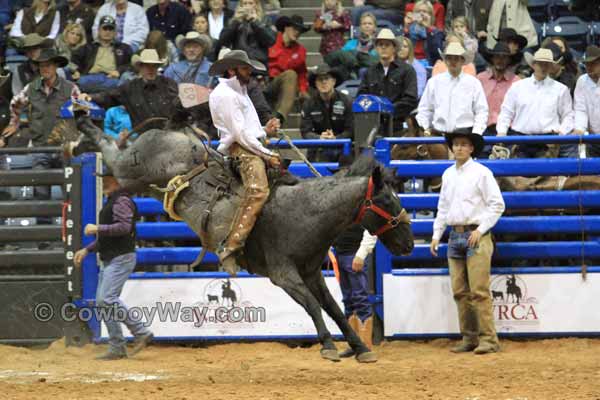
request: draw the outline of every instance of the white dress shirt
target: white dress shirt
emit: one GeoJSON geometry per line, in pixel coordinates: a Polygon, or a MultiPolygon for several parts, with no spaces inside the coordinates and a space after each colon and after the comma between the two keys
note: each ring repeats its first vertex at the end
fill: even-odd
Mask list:
{"type": "Polygon", "coordinates": [[[263,146],[258,139],[266,136],[266,133],[262,127],[254,105],[248,95],[246,86],[241,85],[237,78],[233,77],[229,79],[220,78],[217,87],[209,94],[209,106],[214,126],[218,129],[220,140],[219,151],[226,152],[232,143],[237,143],[246,149],[261,157],[266,158],[274,154],[263,146]]]}
{"type": "Polygon", "coordinates": [[[487,100],[482,85],[476,77],[463,73],[455,78],[448,71],[434,76],[428,81],[418,107],[417,122],[425,130],[433,128],[442,132],[452,132],[460,128],[473,127],[473,133],[481,133],[487,128],[488,110],[487,100]]]}
{"type": "Polygon", "coordinates": [[[487,167],[470,159],[459,168],[454,165],[446,169],[442,177],[442,185],[438,205],[438,210],[433,229],[433,239],[440,239],[448,225],[452,226],[477,225],[479,233],[484,234],[495,225],[505,209],[505,204],[498,185],[491,171],[487,167]]]}
{"type": "Polygon", "coordinates": [[[575,123],[575,129],[596,134],[600,134],[600,83],[592,80],[587,73],[580,77],[577,82],[574,95],[575,123]]]}
{"type": "Polygon", "coordinates": [[[498,136],[506,136],[510,127],[516,131],[525,134],[548,134],[557,133],[564,135],[571,133],[574,126],[574,115],[572,101],[569,90],[565,85],[550,78],[539,81],[533,76],[514,83],[507,92],[502,104],[496,127],[498,136]]]}
{"type": "MultiPolygon", "coordinates": [[[[16,15],[16,17],[9,34],[10,37],[22,37],[26,35],[22,31],[21,27],[24,14],[24,10],[19,10],[16,15]]],[[[49,34],[45,37],[52,39],[56,39],[59,32],[60,24],[60,11],[56,10],[55,14],[49,34]]],[[[43,18],[44,14],[35,14],[34,18],[37,24],[43,18]]]]}
{"type": "Polygon", "coordinates": [[[222,12],[219,16],[215,18],[212,12],[209,10],[208,16],[208,20],[209,34],[213,39],[218,40],[221,32],[224,26],[224,13],[222,12]]]}

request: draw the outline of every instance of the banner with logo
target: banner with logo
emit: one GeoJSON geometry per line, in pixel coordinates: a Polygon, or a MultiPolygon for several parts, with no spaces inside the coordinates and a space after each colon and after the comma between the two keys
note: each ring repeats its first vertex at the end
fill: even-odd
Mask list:
{"type": "MultiPolygon", "coordinates": [[[[595,306],[600,288],[600,273],[589,273],[585,282],[579,273],[547,274],[526,274],[492,275],[490,288],[493,300],[493,313],[498,333],[531,335],[548,334],[573,334],[600,333],[600,314],[595,306]]],[[[419,275],[413,271],[411,275],[384,275],[384,328],[386,337],[399,336],[442,336],[459,333],[457,312],[448,275],[419,275]]]]}
{"type": "MultiPolygon", "coordinates": [[[[266,278],[228,278],[143,279],[129,279],[125,284],[121,298],[128,307],[130,317],[148,323],[156,338],[210,339],[261,338],[316,337],[316,329],[308,314],[280,288],[275,286],[266,278]]],[[[334,277],[325,277],[326,283],[333,296],[341,307],[341,292],[338,284],[334,277]]],[[[341,335],[337,325],[323,312],[324,319],[329,330],[334,335],[341,335]]],[[[102,324],[101,337],[107,337],[106,326],[102,324]]]]}

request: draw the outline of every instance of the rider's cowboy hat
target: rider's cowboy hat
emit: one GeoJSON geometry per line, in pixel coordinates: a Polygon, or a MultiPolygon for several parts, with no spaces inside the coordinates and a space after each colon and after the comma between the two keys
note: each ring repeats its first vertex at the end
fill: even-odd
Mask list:
{"type": "Polygon", "coordinates": [[[302,16],[298,15],[292,15],[291,17],[287,16],[282,16],[277,19],[275,23],[276,28],[280,32],[284,31],[285,27],[290,26],[294,27],[300,31],[300,33],[304,33],[311,29],[309,27],[305,26],[304,21],[302,16]]]}
{"type": "Polygon", "coordinates": [[[585,57],[582,61],[585,63],[588,63],[593,62],[599,59],[600,59],[600,50],[599,46],[591,45],[586,48],[585,57]]]}
{"type": "Polygon", "coordinates": [[[522,57],[522,53],[511,54],[508,45],[504,42],[497,42],[492,50],[485,47],[481,51],[481,55],[489,64],[493,64],[493,56],[506,56],[510,58],[510,64],[513,65],[517,64],[521,61],[522,57]]]}
{"type": "Polygon", "coordinates": [[[325,75],[329,75],[336,80],[335,87],[342,83],[341,75],[336,70],[331,68],[328,64],[321,64],[308,76],[309,85],[314,88],[315,86],[317,77],[325,75]]]}
{"type": "Polygon", "coordinates": [[[397,49],[398,49],[403,46],[402,45],[401,41],[396,37],[392,30],[387,28],[382,28],[384,29],[381,29],[377,36],[375,40],[375,44],[378,41],[382,40],[386,40],[391,41],[396,48],[397,49]]]}
{"type": "Polygon", "coordinates": [[[471,157],[476,157],[480,153],[484,146],[484,140],[482,134],[474,133],[471,128],[459,128],[453,132],[445,134],[445,138],[447,143],[450,150],[452,150],[452,143],[455,138],[460,137],[464,137],[470,140],[474,147],[474,150],[471,157]]]}
{"type": "Polygon", "coordinates": [[[159,55],[155,49],[144,49],[140,55],[134,54],[131,61],[132,65],[136,66],[140,64],[146,64],[163,65],[166,61],[166,59],[160,59],[159,55]]]}
{"type": "Polygon", "coordinates": [[[30,60],[35,63],[48,62],[52,62],[56,64],[59,68],[65,67],[69,62],[67,58],[58,54],[54,48],[46,48],[41,50],[40,55],[36,59],[30,60]]]}
{"type": "Polygon", "coordinates": [[[209,75],[221,75],[225,73],[228,69],[233,69],[240,66],[248,66],[258,71],[266,71],[265,66],[261,63],[257,61],[249,59],[249,58],[246,52],[242,50],[232,50],[226,54],[219,60],[212,64],[209,70],[209,75]]]}
{"type": "Polygon", "coordinates": [[[184,35],[178,35],[175,41],[177,47],[181,52],[187,44],[192,42],[200,44],[203,48],[205,53],[211,46],[211,40],[209,36],[195,31],[191,31],[184,35]]]}

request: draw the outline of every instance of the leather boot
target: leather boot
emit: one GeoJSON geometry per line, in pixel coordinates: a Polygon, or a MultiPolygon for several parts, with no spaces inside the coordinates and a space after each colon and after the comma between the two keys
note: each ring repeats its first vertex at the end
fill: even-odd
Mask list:
{"type": "Polygon", "coordinates": [[[358,321],[358,330],[359,336],[368,349],[372,351],[373,345],[372,339],[373,327],[373,316],[371,316],[364,321],[358,321]]]}
{"type": "MultiPolygon", "coordinates": [[[[358,324],[359,326],[360,321],[356,314],[353,314],[348,318],[348,322],[350,326],[354,331],[360,338],[358,324]]],[[[355,354],[354,350],[350,347],[345,350],[338,355],[342,358],[346,358],[354,356],[355,354]]]]}

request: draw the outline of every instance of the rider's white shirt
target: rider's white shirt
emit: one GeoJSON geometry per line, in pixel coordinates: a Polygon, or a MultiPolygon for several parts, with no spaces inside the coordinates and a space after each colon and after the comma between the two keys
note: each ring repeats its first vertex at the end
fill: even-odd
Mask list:
{"type": "Polygon", "coordinates": [[[247,93],[246,87],[241,85],[236,77],[228,79],[219,78],[219,83],[209,96],[209,106],[213,122],[219,133],[220,139],[220,145],[218,150],[225,153],[232,144],[236,142],[243,147],[261,157],[267,157],[273,154],[271,151],[264,147],[258,139],[266,136],[266,133],[261,125],[258,115],[254,106],[247,93]]]}

